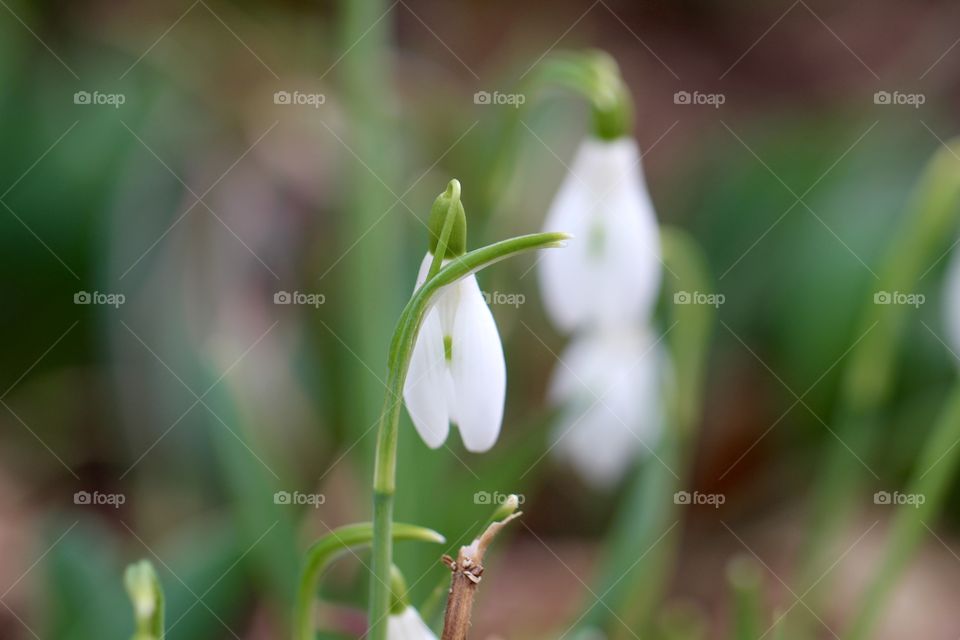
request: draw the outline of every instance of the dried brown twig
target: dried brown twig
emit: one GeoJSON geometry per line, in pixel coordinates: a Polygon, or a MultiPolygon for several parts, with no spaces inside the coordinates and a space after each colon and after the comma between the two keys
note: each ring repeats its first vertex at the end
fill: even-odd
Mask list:
{"type": "Polygon", "coordinates": [[[474,597],[484,571],[482,563],[483,557],[489,545],[504,526],[514,519],[520,516],[523,512],[516,512],[500,521],[491,523],[481,536],[468,546],[462,546],[459,551],[456,560],[447,555],[443,556],[442,561],[452,571],[451,586],[444,618],[444,624],[441,640],[466,640],[471,618],[474,597]]]}

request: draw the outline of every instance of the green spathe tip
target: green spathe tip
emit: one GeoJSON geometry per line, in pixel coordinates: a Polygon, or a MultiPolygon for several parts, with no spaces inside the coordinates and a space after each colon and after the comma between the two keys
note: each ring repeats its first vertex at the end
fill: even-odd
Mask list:
{"type": "Polygon", "coordinates": [[[429,233],[429,249],[432,255],[437,255],[439,245],[444,238],[445,225],[451,224],[445,244],[445,250],[440,259],[450,259],[463,255],[466,251],[466,222],[465,211],[461,201],[461,185],[457,179],[451,179],[444,192],[439,195],[432,205],[428,223],[429,233]],[[449,216],[453,218],[448,221],[449,216]]]}

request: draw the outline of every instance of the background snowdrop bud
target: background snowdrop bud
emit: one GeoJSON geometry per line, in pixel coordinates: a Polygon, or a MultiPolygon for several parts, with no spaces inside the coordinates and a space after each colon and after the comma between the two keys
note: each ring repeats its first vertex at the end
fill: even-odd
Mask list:
{"type": "Polygon", "coordinates": [[[386,640],[437,640],[437,637],[425,623],[413,607],[408,606],[399,613],[391,613],[388,618],[386,640]]]}
{"type": "Polygon", "coordinates": [[[556,455],[568,461],[583,478],[596,487],[607,488],[619,480],[637,455],[654,448],[662,432],[664,417],[660,399],[666,359],[665,349],[656,342],[648,329],[611,330],[577,337],[564,352],[551,380],[549,394],[551,404],[563,409],[554,433],[556,455]]]}
{"type": "Polygon", "coordinates": [[[146,560],[142,560],[127,567],[124,576],[124,585],[133,605],[136,630],[133,640],[158,640],[163,633],[163,596],[159,581],[151,563],[146,560]]]}
{"type": "Polygon", "coordinates": [[[566,332],[598,326],[618,326],[643,323],[651,316],[661,277],[659,230],[652,205],[642,175],[639,149],[632,137],[609,141],[589,138],[582,143],[570,170],[549,210],[544,226],[546,230],[565,230],[575,237],[564,251],[545,254],[539,262],[539,280],[546,310],[558,328],[566,332]]]}

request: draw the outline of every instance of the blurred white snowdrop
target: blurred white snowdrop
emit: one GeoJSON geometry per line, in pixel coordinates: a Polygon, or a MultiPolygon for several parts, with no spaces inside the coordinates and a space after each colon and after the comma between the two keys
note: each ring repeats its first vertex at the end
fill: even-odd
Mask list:
{"type": "Polygon", "coordinates": [[[955,354],[960,355],[960,252],[955,251],[951,260],[946,276],[944,288],[944,301],[945,321],[949,345],[955,354]]]}
{"type": "MultiPolygon", "coordinates": [[[[407,409],[418,432],[429,447],[436,448],[445,443],[451,422],[457,426],[466,449],[473,452],[487,451],[494,445],[500,432],[506,392],[506,368],[499,332],[474,275],[444,287],[437,295],[436,302],[426,316],[411,357],[403,394],[407,409]]],[[[422,261],[416,287],[420,287],[427,278],[437,250],[437,242],[451,201],[458,209],[442,263],[454,260],[465,252],[465,214],[459,200],[459,183],[453,190],[454,182],[434,203],[430,219],[431,238],[430,249],[422,261]]]]}
{"type": "Polygon", "coordinates": [[[640,152],[634,139],[625,136],[610,141],[591,137],[581,144],[574,161],[546,217],[544,230],[565,230],[575,237],[565,251],[545,254],[540,261],[540,283],[546,309],[556,326],[565,332],[642,322],[649,317],[658,292],[661,272],[659,236],[656,218],[642,174],[640,152]]]}
{"type": "Polygon", "coordinates": [[[665,350],[647,327],[610,328],[576,337],[564,352],[554,372],[549,389],[549,403],[563,409],[554,433],[555,453],[570,464],[587,482],[598,488],[608,488],[619,480],[635,458],[656,446],[664,421],[662,401],[664,373],[668,368],[665,350]]]}
{"type": "Polygon", "coordinates": [[[400,613],[392,613],[388,616],[386,640],[437,640],[437,637],[422,619],[416,609],[407,605],[400,613]]]}
{"type": "Polygon", "coordinates": [[[582,142],[545,219],[545,230],[563,229],[574,236],[566,251],[543,255],[539,265],[540,286],[547,313],[558,328],[574,337],[553,373],[549,394],[551,403],[561,411],[554,435],[554,451],[568,461],[588,483],[601,488],[610,487],[622,477],[637,456],[653,449],[663,428],[662,385],[669,358],[653,337],[652,319],[662,277],[659,227],[643,175],[640,149],[631,134],[632,102],[615,62],[603,53],[559,57],[546,73],[560,85],[578,91],[590,101],[593,111],[592,134],[582,142]]]}

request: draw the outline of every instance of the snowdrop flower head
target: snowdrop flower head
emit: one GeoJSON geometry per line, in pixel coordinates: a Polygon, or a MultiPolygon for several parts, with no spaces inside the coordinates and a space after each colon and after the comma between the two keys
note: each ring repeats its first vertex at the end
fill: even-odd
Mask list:
{"type": "Polygon", "coordinates": [[[546,310],[557,327],[566,332],[587,328],[642,322],[650,316],[657,296],[661,274],[659,234],[654,211],[643,177],[638,146],[632,137],[624,136],[609,140],[591,136],[582,143],[546,217],[545,230],[566,230],[575,237],[565,251],[544,255],[540,261],[539,278],[546,310]]]}
{"type": "Polygon", "coordinates": [[[624,328],[617,330],[589,333],[574,338],[563,354],[550,383],[549,402],[563,409],[554,434],[555,452],[570,463],[580,476],[596,488],[608,488],[620,479],[636,456],[654,448],[660,436],[665,418],[661,400],[667,356],[664,349],[647,329],[624,328]]]}
{"type": "MultiPolygon", "coordinates": [[[[446,441],[451,423],[457,426],[466,449],[473,452],[482,452],[490,449],[496,441],[501,428],[506,390],[506,367],[498,329],[473,274],[445,287],[437,294],[436,301],[425,317],[412,353],[403,392],[406,407],[418,432],[429,447],[437,448],[446,441]]],[[[465,253],[466,224],[462,205],[459,201],[459,184],[453,189],[454,181],[435,203],[430,216],[430,248],[422,261],[416,285],[418,289],[426,280],[438,248],[441,229],[452,206],[454,218],[453,227],[442,259],[443,265],[465,253]]]]}
{"type": "Polygon", "coordinates": [[[387,622],[387,640],[437,640],[437,637],[422,619],[415,608],[407,606],[398,613],[390,613],[387,622]]]}

